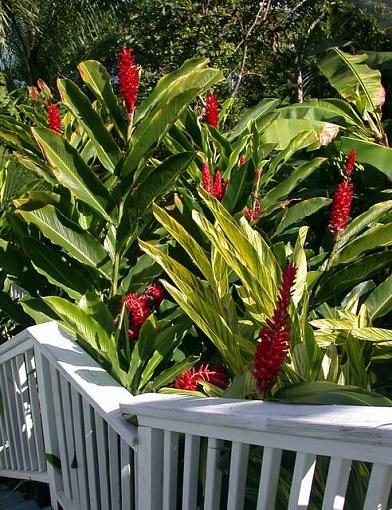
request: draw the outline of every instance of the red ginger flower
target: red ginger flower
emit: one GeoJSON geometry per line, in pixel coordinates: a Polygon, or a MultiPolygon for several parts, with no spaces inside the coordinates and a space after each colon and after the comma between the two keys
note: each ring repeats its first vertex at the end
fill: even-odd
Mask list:
{"type": "Polygon", "coordinates": [[[351,205],[353,197],[353,184],[348,181],[345,178],[338,186],[333,198],[330,216],[330,222],[329,227],[331,232],[336,236],[346,229],[347,223],[350,215],[351,205]]]}
{"type": "Polygon", "coordinates": [[[211,178],[210,169],[207,161],[204,161],[202,167],[202,183],[204,188],[208,194],[216,198],[220,201],[222,201],[227,187],[228,181],[224,181],[221,174],[220,170],[216,169],[213,180],[211,178]]]}
{"type": "Polygon", "coordinates": [[[206,104],[205,119],[206,123],[210,125],[215,128],[217,128],[219,123],[218,101],[217,100],[216,96],[212,94],[207,94],[206,104]]]}
{"type": "Polygon", "coordinates": [[[239,158],[239,165],[242,166],[246,163],[247,159],[245,155],[241,155],[239,158]]]}
{"type": "Polygon", "coordinates": [[[259,202],[257,200],[257,202],[253,209],[251,210],[250,208],[246,207],[245,207],[244,211],[244,215],[247,220],[250,221],[257,219],[260,216],[261,212],[261,207],[259,202]]]}
{"type": "Polygon", "coordinates": [[[221,365],[218,365],[214,368],[210,368],[208,364],[204,365],[202,364],[197,371],[194,366],[191,370],[187,370],[182,374],[180,374],[174,382],[173,387],[177,389],[196,390],[198,381],[202,380],[224,389],[229,385],[229,378],[225,373],[221,365]]]}
{"type": "Polygon", "coordinates": [[[345,167],[345,173],[347,177],[350,177],[354,169],[355,164],[356,160],[356,153],[355,149],[352,149],[349,154],[348,157],[345,167]]]}
{"type": "Polygon", "coordinates": [[[290,301],[291,291],[294,282],[297,269],[293,263],[289,263],[283,273],[279,296],[272,319],[268,319],[265,326],[260,331],[255,357],[255,367],[253,373],[256,380],[257,388],[258,392],[262,394],[271,389],[276,383],[282,366],[288,351],[290,336],[287,324],[289,317],[287,309],[290,301]]]}
{"type": "Polygon", "coordinates": [[[119,69],[119,78],[120,90],[129,114],[133,113],[137,99],[139,84],[139,78],[138,69],[131,48],[123,48],[118,55],[119,69]]]}
{"type": "Polygon", "coordinates": [[[154,283],[148,286],[144,293],[144,294],[153,300],[155,308],[159,308],[160,305],[163,300],[165,295],[163,286],[159,283],[154,283]]]}
{"type": "Polygon", "coordinates": [[[53,130],[58,133],[62,132],[61,131],[61,119],[59,109],[56,104],[48,104],[47,106],[48,118],[48,122],[49,128],[53,130]]]}

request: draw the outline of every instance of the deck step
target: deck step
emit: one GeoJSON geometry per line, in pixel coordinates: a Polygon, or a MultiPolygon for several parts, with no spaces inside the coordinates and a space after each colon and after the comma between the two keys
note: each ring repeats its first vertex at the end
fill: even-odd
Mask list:
{"type": "Polygon", "coordinates": [[[8,510],[39,510],[39,507],[35,501],[31,500],[27,501],[27,500],[8,508],[8,510]]]}
{"type": "Polygon", "coordinates": [[[0,510],[5,509],[9,510],[14,506],[25,501],[25,500],[21,493],[17,491],[14,491],[1,489],[0,494],[0,510]]]}

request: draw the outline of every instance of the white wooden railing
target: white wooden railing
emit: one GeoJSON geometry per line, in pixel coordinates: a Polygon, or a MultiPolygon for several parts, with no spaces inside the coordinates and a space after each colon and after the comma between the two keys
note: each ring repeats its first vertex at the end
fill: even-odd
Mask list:
{"type": "Polygon", "coordinates": [[[174,395],[149,394],[133,397],[113,380],[92,358],[60,331],[54,322],[30,328],[0,347],[0,385],[4,408],[0,418],[0,475],[45,481],[49,484],[53,509],[61,505],[64,510],[246,510],[305,509],[326,510],[391,510],[389,501],[392,478],[392,408],[328,406],[302,406],[240,400],[204,399],[174,395]],[[362,496],[358,479],[359,462],[361,471],[370,473],[362,496]],[[60,461],[62,469],[54,468],[53,458],[60,461]],[[51,454],[51,462],[45,462],[45,455],[51,454]]]}

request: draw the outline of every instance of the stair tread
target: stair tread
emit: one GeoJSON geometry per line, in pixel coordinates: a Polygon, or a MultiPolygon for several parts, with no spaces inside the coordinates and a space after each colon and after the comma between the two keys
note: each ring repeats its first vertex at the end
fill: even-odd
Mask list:
{"type": "Polygon", "coordinates": [[[26,500],[24,501],[11,507],[8,507],[8,510],[39,510],[39,508],[37,504],[34,500],[26,500]]]}
{"type": "Polygon", "coordinates": [[[5,508],[10,509],[11,506],[16,505],[20,503],[25,501],[25,500],[21,493],[16,491],[15,492],[8,490],[9,491],[1,490],[0,495],[0,509],[5,508]]]}

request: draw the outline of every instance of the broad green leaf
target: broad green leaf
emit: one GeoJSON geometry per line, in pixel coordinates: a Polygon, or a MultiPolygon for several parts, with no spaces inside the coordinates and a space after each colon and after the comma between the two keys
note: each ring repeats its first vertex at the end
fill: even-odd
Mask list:
{"type": "Polygon", "coordinates": [[[136,393],[137,389],[140,384],[140,378],[143,367],[146,361],[154,351],[155,342],[157,333],[157,322],[154,315],[150,315],[144,323],[141,329],[137,340],[132,351],[127,377],[127,387],[132,393],[136,393]]]}
{"type": "Polygon", "coordinates": [[[285,150],[293,139],[298,137],[299,133],[307,133],[306,139],[303,146],[307,147],[311,146],[317,148],[323,145],[329,145],[337,135],[340,127],[334,124],[317,121],[313,121],[306,119],[293,119],[277,118],[265,129],[261,136],[261,142],[265,144],[276,144],[277,150],[285,150]]]}
{"type": "Polygon", "coordinates": [[[392,341],[392,330],[379,328],[367,327],[360,328],[353,328],[350,333],[356,339],[360,340],[364,340],[374,342],[388,342],[392,341]]]}
{"type": "Polygon", "coordinates": [[[104,104],[112,119],[120,136],[125,140],[127,127],[126,115],[120,107],[117,98],[114,93],[111,83],[111,77],[101,63],[93,60],[88,60],[79,64],[78,67],[81,77],[84,82],[99,100],[104,104]]]}
{"type": "Polygon", "coordinates": [[[346,137],[342,136],[336,143],[337,148],[346,154],[349,154],[350,150],[355,149],[357,156],[357,160],[359,163],[368,164],[374,167],[386,175],[390,179],[392,179],[392,148],[383,146],[372,142],[350,137],[346,137]]]}
{"type": "MultiPolygon", "coordinates": [[[[154,378],[152,382],[148,386],[149,391],[156,391],[165,386],[171,383],[175,380],[177,376],[181,374],[187,370],[191,369],[194,365],[200,358],[196,356],[191,356],[181,361],[176,363],[171,367],[165,370],[158,376],[154,378]]],[[[206,396],[201,393],[201,396],[206,396]]]]}
{"type": "Polygon", "coordinates": [[[365,302],[370,318],[373,319],[384,316],[390,312],[392,308],[392,275],[391,275],[374,290],[371,293],[368,297],[365,302]]]}
{"type": "Polygon", "coordinates": [[[342,386],[329,382],[321,381],[310,382],[294,384],[283,387],[274,394],[273,399],[282,402],[296,404],[335,404],[348,405],[373,406],[392,407],[392,401],[382,395],[354,386],[342,386]]]}
{"type": "Polygon", "coordinates": [[[91,169],[83,160],[78,153],[63,137],[52,130],[47,128],[32,128],[32,131],[39,145],[46,156],[58,181],[69,190],[78,198],[96,210],[101,216],[109,221],[113,221],[109,213],[114,209],[114,202],[106,188],[100,181],[91,169]]]}
{"type": "Polygon", "coordinates": [[[184,248],[195,264],[200,270],[207,280],[214,283],[214,278],[211,265],[206,255],[201,247],[185,229],[182,225],[175,220],[163,209],[154,204],[153,209],[154,215],[161,224],[180,245],[184,248]]]}
{"type": "Polygon", "coordinates": [[[232,214],[243,209],[251,195],[252,190],[255,185],[256,172],[252,161],[242,166],[239,166],[231,173],[227,188],[222,202],[225,208],[232,214]]]}
{"type": "Polygon", "coordinates": [[[87,96],[81,91],[77,85],[70,80],[66,79],[58,79],[57,83],[62,101],[72,112],[75,117],[81,124],[88,134],[97,153],[98,157],[102,164],[109,172],[113,173],[115,168],[122,156],[120,149],[105,125],[101,117],[92,106],[87,96]]]}
{"type": "Polygon", "coordinates": [[[0,310],[4,313],[19,325],[26,327],[31,325],[31,320],[29,316],[25,313],[21,305],[17,302],[12,299],[6,292],[0,291],[0,310]]]}
{"type": "Polygon", "coordinates": [[[343,291],[351,288],[357,284],[366,280],[374,274],[392,265],[392,252],[388,251],[369,255],[357,261],[351,263],[336,272],[329,272],[323,276],[320,282],[320,286],[316,296],[318,302],[324,301],[333,296],[337,296],[343,291]]]}
{"type": "Polygon", "coordinates": [[[80,262],[94,268],[107,279],[111,281],[112,273],[112,268],[108,253],[91,234],[86,231],[82,231],[78,225],[73,223],[68,220],[52,205],[48,205],[42,208],[30,211],[19,209],[17,211],[27,222],[35,224],[49,240],[65,249],[68,254],[80,262]]]}
{"type": "Polygon", "coordinates": [[[332,199],[321,197],[305,200],[286,209],[283,217],[275,229],[273,237],[275,237],[284,232],[290,226],[299,222],[304,218],[313,214],[322,208],[331,205],[332,199]]]}
{"type": "Polygon", "coordinates": [[[337,123],[341,125],[345,125],[356,126],[362,124],[362,120],[351,106],[347,103],[342,105],[338,103],[333,103],[325,100],[311,99],[305,102],[295,104],[280,108],[277,111],[280,117],[288,119],[304,119],[337,123]]]}
{"type": "Polygon", "coordinates": [[[39,324],[52,321],[59,321],[62,319],[40,298],[29,298],[21,302],[21,305],[24,311],[34,320],[36,324],[39,324]]]}
{"type": "Polygon", "coordinates": [[[265,98],[254,107],[245,112],[240,118],[238,122],[229,135],[229,140],[233,140],[239,137],[244,131],[248,129],[250,124],[261,117],[275,110],[280,103],[280,99],[265,98]]]}
{"type": "Polygon", "coordinates": [[[77,270],[64,260],[60,253],[53,250],[48,246],[31,237],[23,240],[23,247],[37,271],[45,276],[49,282],[61,288],[73,299],[80,299],[83,294],[91,287],[91,282],[88,281],[84,274],[77,270]]]}
{"type": "Polygon", "coordinates": [[[110,336],[112,333],[114,328],[112,315],[109,310],[107,306],[97,294],[93,292],[86,292],[78,302],[78,306],[87,314],[91,317],[95,319],[106,331],[110,336]]]}
{"type": "Polygon", "coordinates": [[[339,264],[351,262],[355,260],[365,252],[373,249],[391,245],[392,243],[392,223],[384,225],[379,225],[369,230],[365,236],[355,239],[345,246],[342,250],[334,259],[331,266],[335,266],[339,264]]]}
{"type": "Polygon", "coordinates": [[[307,287],[306,281],[307,277],[307,260],[304,248],[309,227],[300,227],[299,233],[294,249],[292,260],[295,265],[297,269],[295,279],[294,287],[292,297],[294,303],[298,305],[301,300],[302,296],[305,291],[307,287]]]}
{"type": "Polygon", "coordinates": [[[353,238],[363,231],[366,227],[380,219],[385,214],[392,209],[392,200],[388,200],[390,201],[380,202],[372,206],[366,211],[352,220],[344,232],[341,233],[337,241],[337,249],[339,249],[353,238]]]}
{"type": "Polygon", "coordinates": [[[367,110],[374,111],[384,103],[385,99],[385,92],[381,84],[381,74],[379,71],[370,69],[366,64],[368,58],[366,54],[354,55],[346,53],[335,47],[330,49],[326,57],[320,62],[319,67],[321,71],[327,78],[330,83],[339,93],[343,98],[352,103],[356,103],[359,97],[367,110]]]}
{"type": "Polygon", "coordinates": [[[89,345],[92,349],[105,353],[113,366],[118,366],[118,361],[116,347],[113,340],[99,323],[85,312],[77,305],[72,303],[65,299],[54,296],[41,298],[65,323],[69,327],[79,335],[81,339],[89,345]]]}
{"type": "Polygon", "coordinates": [[[315,158],[314,160],[300,164],[294,169],[292,173],[281,182],[279,183],[267,193],[266,193],[262,199],[263,210],[269,209],[272,206],[281,200],[285,199],[289,194],[297,185],[308,177],[326,161],[326,158],[315,158]]]}
{"type": "Polygon", "coordinates": [[[346,319],[318,319],[310,321],[310,324],[314,327],[322,329],[343,330],[351,330],[354,324],[353,321],[346,319]]]}

